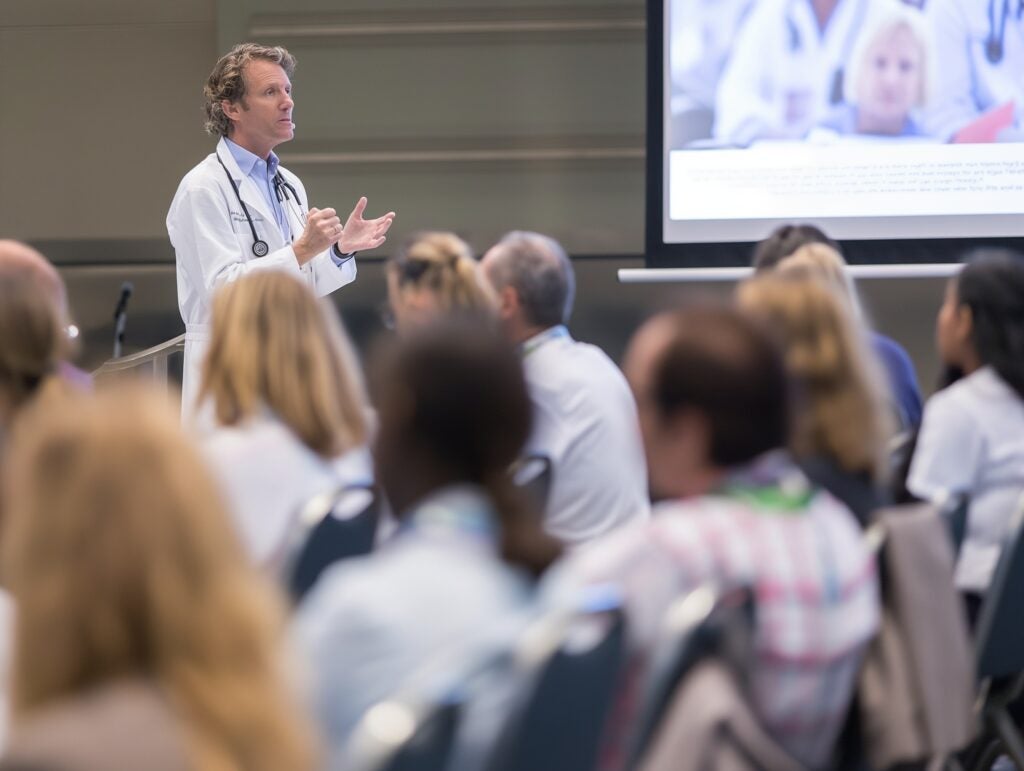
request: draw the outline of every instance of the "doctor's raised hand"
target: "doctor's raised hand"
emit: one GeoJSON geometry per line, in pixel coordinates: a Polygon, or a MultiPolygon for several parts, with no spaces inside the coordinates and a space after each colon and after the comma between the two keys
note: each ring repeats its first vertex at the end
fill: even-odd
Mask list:
{"type": "Polygon", "coordinates": [[[367,205],[367,197],[361,197],[346,221],[341,237],[336,241],[337,250],[342,254],[347,254],[376,248],[384,243],[386,234],[396,215],[393,211],[374,219],[364,219],[363,215],[367,205]]]}

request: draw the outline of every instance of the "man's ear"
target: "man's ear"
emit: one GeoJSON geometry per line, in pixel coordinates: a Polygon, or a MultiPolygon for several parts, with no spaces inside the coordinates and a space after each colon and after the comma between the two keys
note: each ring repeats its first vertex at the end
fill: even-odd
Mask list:
{"type": "Polygon", "coordinates": [[[498,297],[499,303],[499,313],[502,319],[508,319],[517,316],[520,311],[520,301],[517,290],[511,286],[506,286],[501,289],[498,297]]]}
{"type": "Polygon", "coordinates": [[[220,102],[223,114],[231,120],[237,120],[238,116],[241,111],[241,107],[239,103],[224,99],[220,102]]]}

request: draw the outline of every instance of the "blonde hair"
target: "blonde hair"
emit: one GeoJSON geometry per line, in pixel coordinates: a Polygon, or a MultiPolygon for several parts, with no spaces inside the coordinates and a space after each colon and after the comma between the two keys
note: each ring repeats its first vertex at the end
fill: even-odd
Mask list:
{"type": "Polygon", "coordinates": [[[491,313],[497,308],[493,290],[484,277],[468,245],[455,234],[447,232],[422,232],[411,237],[388,264],[387,269],[396,284],[399,294],[409,289],[426,289],[432,294],[441,312],[461,311],[491,313]]]}
{"type": "Polygon", "coordinates": [[[60,316],[60,311],[52,295],[33,272],[18,265],[0,264],[0,425],[9,422],[12,416],[34,397],[45,391],[60,390],[57,376],[57,368],[67,349],[67,342],[60,316]]]}
{"type": "Polygon", "coordinates": [[[73,396],[56,407],[26,411],[17,425],[3,472],[3,576],[17,606],[12,703],[17,716],[121,678],[147,678],[159,687],[182,722],[188,751],[201,771],[305,769],[313,765],[309,738],[297,720],[278,662],[282,615],[273,594],[246,562],[214,485],[196,452],[180,433],[177,416],[167,401],[145,390],[121,385],[94,396],[73,396]]]}
{"type": "Polygon", "coordinates": [[[846,305],[814,275],[794,269],[781,273],[770,273],[743,283],[738,290],[738,301],[741,307],[767,322],[779,336],[785,352],[785,360],[802,400],[797,406],[791,446],[797,457],[823,456],[833,460],[842,469],[851,473],[866,473],[878,481],[884,471],[886,445],[891,432],[888,410],[876,363],[846,305]]]}
{"type": "Polygon", "coordinates": [[[847,269],[847,264],[839,252],[827,244],[821,243],[809,243],[802,246],[786,257],[775,267],[779,272],[792,271],[803,271],[823,281],[848,308],[855,320],[861,321],[865,318],[854,283],[847,269]]]}
{"type": "Polygon", "coordinates": [[[907,30],[916,43],[921,55],[920,68],[920,87],[914,106],[920,108],[929,102],[936,84],[934,48],[930,30],[923,12],[905,3],[892,0],[884,0],[885,9],[860,30],[848,60],[851,64],[843,88],[845,101],[855,104],[869,64],[869,55],[872,47],[882,39],[901,29],[907,30]]]}
{"type": "Polygon", "coordinates": [[[320,303],[304,283],[282,271],[254,272],[220,288],[213,301],[211,338],[198,399],[212,399],[216,420],[223,425],[236,425],[267,406],[307,447],[324,457],[333,457],[367,441],[366,397],[356,357],[332,306],[320,303]]]}

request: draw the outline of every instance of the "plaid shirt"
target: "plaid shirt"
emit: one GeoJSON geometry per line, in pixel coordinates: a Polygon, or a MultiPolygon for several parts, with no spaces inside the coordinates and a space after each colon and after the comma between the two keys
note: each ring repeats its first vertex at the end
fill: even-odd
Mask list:
{"type": "MultiPolygon", "coordinates": [[[[768,731],[799,760],[815,769],[826,765],[844,720],[865,646],[879,626],[879,604],[875,565],[852,514],[827,494],[810,490],[808,482],[784,454],[776,451],[728,479],[718,493],[703,498],[659,504],[650,524],[615,534],[580,550],[565,567],[569,583],[618,582],[625,592],[634,660],[633,675],[642,674],[644,657],[656,638],[664,611],[674,599],[710,580],[723,587],[745,585],[753,588],[756,598],[755,664],[752,674],[752,703],[768,731]]],[[[619,755],[615,748],[608,748],[609,760],[619,755]]],[[[619,734],[622,723],[611,730],[619,734]]]]}

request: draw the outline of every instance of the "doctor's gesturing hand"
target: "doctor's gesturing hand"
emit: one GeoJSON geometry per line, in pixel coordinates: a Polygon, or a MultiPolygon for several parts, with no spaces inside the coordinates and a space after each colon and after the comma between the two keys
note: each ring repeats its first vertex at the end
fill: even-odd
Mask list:
{"type": "Polygon", "coordinates": [[[299,264],[303,265],[334,243],[337,247],[337,251],[343,255],[375,248],[384,243],[386,234],[396,216],[394,212],[389,212],[381,217],[367,220],[362,217],[368,202],[366,197],[361,197],[343,227],[335,209],[329,208],[321,210],[311,207],[308,213],[304,231],[294,243],[293,248],[299,264]]]}

